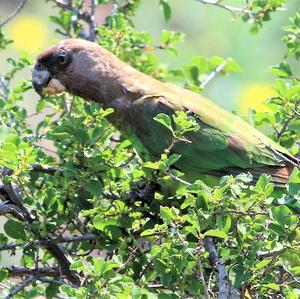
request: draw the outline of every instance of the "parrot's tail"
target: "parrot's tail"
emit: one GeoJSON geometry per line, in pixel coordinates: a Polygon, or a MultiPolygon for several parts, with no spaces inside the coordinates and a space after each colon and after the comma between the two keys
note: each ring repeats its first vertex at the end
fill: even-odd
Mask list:
{"type": "Polygon", "coordinates": [[[220,176],[231,175],[237,175],[243,172],[247,173],[248,171],[253,177],[253,183],[256,183],[261,175],[265,173],[271,176],[271,182],[277,187],[281,188],[285,188],[288,183],[289,177],[292,172],[294,167],[292,166],[263,166],[265,167],[251,168],[246,169],[236,168],[229,168],[217,170],[209,171],[209,173],[207,174],[220,176]]]}
{"type": "Polygon", "coordinates": [[[289,177],[293,170],[293,167],[289,166],[278,167],[266,166],[265,167],[254,169],[251,171],[250,169],[250,173],[253,175],[254,181],[257,181],[261,175],[261,174],[265,173],[270,175],[271,177],[271,181],[276,187],[285,188],[288,183],[289,177]]]}

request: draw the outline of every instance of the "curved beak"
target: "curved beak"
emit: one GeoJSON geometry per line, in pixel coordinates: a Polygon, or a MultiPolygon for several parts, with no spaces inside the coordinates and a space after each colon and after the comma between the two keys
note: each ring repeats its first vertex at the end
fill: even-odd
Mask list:
{"type": "Polygon", "coordinates": [[[51,76],[49,72],[46,68],[41,68],[37,69],[35,66],[32,73],[32,83],[34,88],[37,93],[41,96],[43,95],[43,89],[48,86],[49,83],[51,79],[51,76]]]}

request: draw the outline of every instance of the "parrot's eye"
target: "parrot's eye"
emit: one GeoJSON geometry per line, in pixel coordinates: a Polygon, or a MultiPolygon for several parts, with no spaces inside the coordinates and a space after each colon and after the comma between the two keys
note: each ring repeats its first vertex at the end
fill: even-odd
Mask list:
{"type": "Polygon", "coordinates": [[[62,54],[59,54],[57,57],[57,62],[62,65],[66,64],[67,63],[67,59],[66,55],[62,54]]]}

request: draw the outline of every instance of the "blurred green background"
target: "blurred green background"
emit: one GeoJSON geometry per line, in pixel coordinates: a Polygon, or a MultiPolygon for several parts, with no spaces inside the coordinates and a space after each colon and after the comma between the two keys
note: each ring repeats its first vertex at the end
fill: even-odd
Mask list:
{"type": "MultiPolygon", "coordinates": [[[[271,22],[266,22],[258,34],[254,35],[250,33],[250,25],[238,20],[234,20],[229,12],[214,6],[204,5],[194,0],[169,0],[172,11],[172,19],[166,24],[159,6],[159,0],[142,0],[140,8],[134,20],[136,28],[151,33],[158,44],[160,34],[163,29],[180,31],[185,33],[185,42],[178,46],[178,54],[175,58],[158,51],[158,54],[162,63],[167,64],[173,69],[189,63],[194,55],[231,57],[235,59],[241,67],[242,72],[233,74],[227,77],[219,77],[211,81],[203,93],[223,107],[229,110],[236,110],[246,113],[249,107],[259,110],[266,109],[261,101],[273,94],[271,87],[274,77],[268,71],[269,67],[279,63],[282,59],[286,50],[281,41],[283,33],[281,27],[288,24],[288,18],[300,10],[300,0],[289,0],[286,9],[272,14],[271,22]]],[[[1,52],[0,63],[0,72],[4,73],[8,69],[7,58],[11,56],[17,58],[20,53],[26,53],[33,59],[44,48],[55,40],[64,38],[54,33],[56,27],[49,21],[49,15],[57,15],[57,10],[51,2],[29,0],[23,10],[9,23],[3,29],[10,39],[15,40],[5,52],[1,52]]],[[[0,15],[2,20],[18,6],[19,0],[0,0],[0,15]]],[[[97,20],[100,24],[111,11],[112,5],[104,5],[97,8],[97,20]]],[[[26,105],[30,112],[34,112],[34,104],[38,98],[36,94],[29,92],[25,95],[26,105]]],[[[19,74],[24,78],[30,78],[30,70],[19,74]]],[[[239,0],[231,0],[230,4],[238,6],[243,2],[239,0]]],[[[293,62],[294,71],[298,68],[297,62],[293,62]]]]}

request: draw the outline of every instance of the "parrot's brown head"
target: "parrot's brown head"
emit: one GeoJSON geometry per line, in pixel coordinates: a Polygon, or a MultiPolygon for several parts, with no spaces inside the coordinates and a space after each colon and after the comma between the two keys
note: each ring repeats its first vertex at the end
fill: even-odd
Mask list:
{"type": "Polygon", "coordinates": [[[99,94],[99,87],[105,87],[105,78],[110,77],[109,69],[112,69],[111,62],[116,58],[110,53],[95,43],[90,42],[78,39],[66,39],[48,48],[38,56],[32,75],[32,80],[33,86],[38,94],[55,94],[67,91],[75,95],[90,99],[94,99],[96,94],[99,94]]]}

